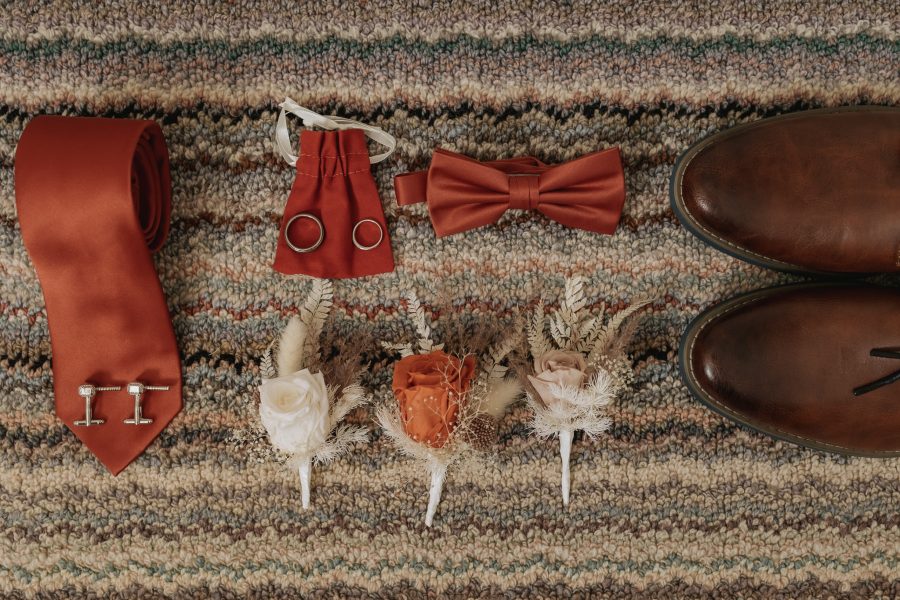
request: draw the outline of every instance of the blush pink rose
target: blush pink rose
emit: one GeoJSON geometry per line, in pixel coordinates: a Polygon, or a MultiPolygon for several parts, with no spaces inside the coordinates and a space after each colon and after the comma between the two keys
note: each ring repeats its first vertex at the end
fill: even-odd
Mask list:
{"type": "Polygon", "coordinates": [[[580,352],[556,350],[546,352],[535,360],[535,370],[536,376],[528,376],[529,380],[543,402],[549,406],[561,401],[552,391],[553,386],[568,388],[581,388],[586,380],[586,361],[580,352]]]}

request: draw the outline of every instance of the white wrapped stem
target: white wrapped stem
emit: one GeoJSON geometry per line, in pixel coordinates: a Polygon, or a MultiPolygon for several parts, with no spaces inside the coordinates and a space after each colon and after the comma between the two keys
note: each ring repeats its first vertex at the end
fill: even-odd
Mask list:
{"type": "Polygon", "coordinates": [[[441,498],[442,489],[446,473],[446,466],[442,465],[431,471],[431,481],[429,495],[429,500],[425,520],[426,526],[431,527],[434,516],[441,498]]]}
{"type": "Polygon", "coordinates": [[[570,491],[570,455],[574,431],[567,429],[561,429],[559,433],[561,465],[562,470],[561,475],[561,491],[564,506],[568,506],[570,491]]]}
{"type": "Polygon", "coordinates": [[[301,484],[301,489],[302,509],[308,509],[310,504],[310,486],[311,464],[312,460],[310,456],[302,460],[299,465],[299,472],[301,484]]]}

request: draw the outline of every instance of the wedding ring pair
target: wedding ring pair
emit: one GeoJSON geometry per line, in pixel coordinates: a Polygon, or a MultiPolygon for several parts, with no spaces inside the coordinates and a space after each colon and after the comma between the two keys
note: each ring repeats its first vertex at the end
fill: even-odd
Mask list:
{"type": "MultiPolygon", "coordinates": [[[[321,220],[313,214],[304,212],[296,215],[289,220],[284,229],[284,237],[287,244],[290,249],[298,253],[309,253],[319,248],[324,241],[325,237],[325,229],[321,220]],[[315,243],[309,246],[299,246],[292,241],[289,234],[291,225],[302,219],[306,219],[311,221],[318,227],[319,233],[318,238],[315,243]]],[[[365,251],[372,250],[380,245],[384,238],[384,231],[380,223],[373,219],[369,218],[365,218],[360,220],[354,225],[351,236],[354,246],[360,250],[365,251]],[[365,245],[359,242],[357,238],[358,229],[365,223],[369,223],[373,224],[378,228],[379,236],[376,242],[370,245],[365,245]]]]}
{"type": "MultiPolygon", "coordinates": [[[[98,392],[115,391],[121,391],[123,386],[96,386],[86,383],[78,386],[78,395],[85,400],[85,419],[73,421],[75,426],[90,426],[101,425],[106,422],[102,419],[97,419],[93,417],[92,403],[98,392]]],[[[145,385],[140,382],[132,382],[127,385],[126,392],[134,397],[134,417],[122,420],[125,424],[138,425],[152,424],[153,420],[142,415],[142,399],[145,391],[168,391],[171,387],[145,385]]]]}

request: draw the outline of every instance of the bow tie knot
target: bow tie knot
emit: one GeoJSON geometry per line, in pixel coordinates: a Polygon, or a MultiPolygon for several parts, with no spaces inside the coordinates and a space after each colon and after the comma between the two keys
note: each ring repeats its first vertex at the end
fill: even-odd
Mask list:
{"type": "Polygon", "coordinates": [[[537,208],[539,202],[540,194],[539,186],[540,178],[539,174],[508,174],[509,192],[509,209],[526,210],[533,210],[537,208]]]}

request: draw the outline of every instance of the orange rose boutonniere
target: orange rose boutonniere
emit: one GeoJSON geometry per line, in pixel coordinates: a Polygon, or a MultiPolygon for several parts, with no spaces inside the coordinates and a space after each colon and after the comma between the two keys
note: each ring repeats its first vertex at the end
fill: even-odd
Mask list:
{"type": "Polygon", "coordinates": [[[461,360],[440,350],[426,354],[410,355],[394,364],[393,391],[399,403],[401,418],[405,431],[412,439],[436,448],[443,447],[458,422],[460,404],[465,398],[475,373],[475,358],[470,355],[461,360]]]}
{"type": "Polygon", "coordinates": [[[411,294],[407,298],[407,313],[418,334],[415,343],[381,343],[385,348],[399,352],[403,357],[394,364],[392,390],[396,401],[387,401],[378,411],[377,418],[387,436],[401,452],[420,461],[430,474],[431,482],[425,520],[426,526],[431,526],[439,503],[447,469],[467,452],[488,450],[496,441],[499,421],[508,406],[521,395],[521,385],[513,378],[508,378],[506,358],[520,342],[516,332],[509,336],[508,326],[502,333],[506,335],[494,347],[477,349],[477,355],[461,348],[458,356],[445,352],[443,344],[436,344],[432,339],[432,326],[417,298],[411,294]]]}

